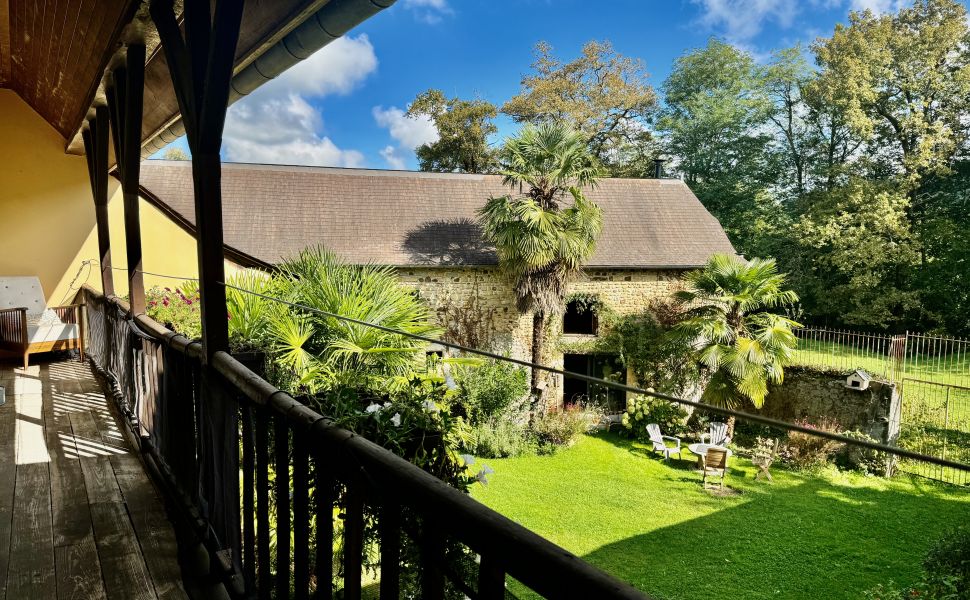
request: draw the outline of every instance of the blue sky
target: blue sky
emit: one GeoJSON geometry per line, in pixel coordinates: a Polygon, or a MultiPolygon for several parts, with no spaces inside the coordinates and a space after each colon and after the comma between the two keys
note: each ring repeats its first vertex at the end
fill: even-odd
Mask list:
{"type": "MultiPolygon", "coordinates": [[[[542,39],[551,43],[560,59],[573,59],[587,40],[610,40],[618,52],[643,60],[653,86],[658,90],[676,58],[716,36],[741,46],[763,61],[773,49],[830,35],[836,23],[846,21],[850,10],[868,8],[878,12],[896,10],[904,0],[599,0],[401,0],[230,108],[222,156],[227,161],[385,168],[416,168],[413,147],[434,139],[435,132],[430,123],[404,117],[403,112],[416,94],[435,86],[450,96],[478,97],[500,105],[519,90],[521,76],[529,72],[535,44],[542,39]]],[[[499,138],[515,131],[516,125],[501,118],[499,138]]],[[[184,139],[174,144],[185,148],[184,139]]]]}

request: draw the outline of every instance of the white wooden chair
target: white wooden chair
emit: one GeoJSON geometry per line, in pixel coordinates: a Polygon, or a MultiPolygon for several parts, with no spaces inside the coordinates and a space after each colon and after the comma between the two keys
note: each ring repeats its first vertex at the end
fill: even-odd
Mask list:
{"type": "Polygon", "coordinates": [[[76,349],[80,351],[83,360],[81,333],[80,304],[56,307],[47,307],[38,277],[0,277],[0,349],[22,356],[24,369],[28,368],[28,355],[46,352],[76,349]]]}
{"type": "Polygon", "coordinates": [[[706,480],[708,476],[715,476],[720,478],[718,487],[723,488],[723,484],[726,474],[729,452],[726,448],[720,447],[712,447],[707,449],[706,453],[702,457],[702,485],[706,488],[706,480]]]}
{"type": "Polygon", "coordinates": [[[662,435],[658,424],[648,424],[646,428],[654,451],[661,452],[664,456],[665,460],[669,460],[671,454],[677,453],[679,458],[681,458],[681,440],[676,437],[662,435]],[[675,446],[668,446],[667,441],[675,442],[675,446]]]}
{"type": "Polygon", "coordinates": [[[715,446],[726,446],[730,443],[731,439],[728,433],[728,428],[726,423],[716,422],[709,423],[709,432],[701,434],[701,442],[715,446]]]}

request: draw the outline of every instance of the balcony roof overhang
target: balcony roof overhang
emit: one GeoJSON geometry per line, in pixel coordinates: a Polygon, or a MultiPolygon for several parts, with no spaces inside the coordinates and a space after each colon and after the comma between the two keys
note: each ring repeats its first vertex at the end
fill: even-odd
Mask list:
{"type": "MultiPolygon", "coordinates": [[[[64,138],[67,153],[84,154],[80,132],[92,106],[104,102],[103,78],[119,48],[129,41],[143,41],[147,49],[143,118],[141,139],[146,156],[181,135],[179,110],[166,61],[153,26],[147,16],[147,2],[140,0],[45,0],[0,0],[0,88],[11,88],[64,138]]],[[[235,58],[232,103],[315,50],[391,4],[395,0],[274,0],[273,2],[246,2],[235,58]]]]}

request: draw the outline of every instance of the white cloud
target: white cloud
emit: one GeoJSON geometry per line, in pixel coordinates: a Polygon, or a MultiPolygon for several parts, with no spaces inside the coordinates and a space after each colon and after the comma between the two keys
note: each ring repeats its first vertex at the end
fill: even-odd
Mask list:
{"type": "Polygon", "coordinates": [[[308,98],[321,98],[335,94],[345,95],[357,88],[377,67],[377,59],[367,35],[355,37],[341,37],[233,105],[228,111],[224,137],[226,158],[231,161],[356,167],[365,165],[363,154],[355,150],[343,150],[323,134],[323,119],[320,111],[309,102],[308,98]]]}
{"type": "Polygon", "coordinates": [[[438,140],[438,133],[433,121],[429,117],[422,115],[415,117],[410,117],[401,109],[393,106],[387,109],[378,106],[373,108],[373,115],[378,125],[382,127],[388,128],[390,134],[400,145],[409,149],[413,149],[424,144],[431,143],[438,140]]]}
{"type": "Polygon", "coordinates": [[[379,152],[391,169],[404,169],[407,158],[414,149],[422,145],[437,141],[439,136],[433,121],[428,117],[423,115],[415,117],[408,117],[404,110],[393,106],[386,109],[381,106],[375,106],[372,111],[374,117],[377,124],[382,127],[387,128],[391,137],[397,144],[396,146],[389,145],[379,152]]]}
{"type": "Polygon", "coordinates": [[[232,107],[227,118],[224,148],[228,161],[241,162],[355,167],[364,166],[364,156],[356,150],[342,150],[327,137],[317,134],[322,128],[321,114],[298,95],[292,94],[284,98],[272,98],[250,105],[237,104],[232,107]]]}
{"type": "Polygon", "coordinates": [[[380,151],[380,155],[384,158],[387,164],[391,169],[402,170],[406,170],[406,159],[402,154],[400,149],[392,145],[388,145],[380,151]]]}
{"type": "Polygon", "coordinates": [[[861,11],[870,10],[875,14],[881,14],[895,12],[911,3],[905,0],[850,0],[849,4],[850,10],[861,11]]]}
{"type": "Polygon", "coordinates": [[[296,93],[316,97],[320,97],[332,94],[346,94],[352,91],[377,68],[378,62],[374,49],[366,33],[355,37],[344,36],[335,40],[314,54],[285,71],[279,76],[263,85],[253,94],[296,93]]]}
{"type": "Polygon", "coordinates": [[[416,19],[431,25],[440,23],[444,17],[455,13],[446,0],[404,0],[403,5],[414,13],[416,19]]]}
{"type": "Polygon", "coordinates": [[[703,10],[698,22],[706,28],[718,31],[732,42],[743,42],[757,36],[767,24],[772,23],[779,28],[786,29],[792,26],[800,8],[798,0],[692,0],[703,10]]]}

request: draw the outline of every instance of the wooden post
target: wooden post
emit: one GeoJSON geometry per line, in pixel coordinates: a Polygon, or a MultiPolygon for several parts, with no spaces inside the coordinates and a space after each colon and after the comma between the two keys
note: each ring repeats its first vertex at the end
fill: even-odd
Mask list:
{"type": "Polygon", "coordinates": [[[128,274],[130,316],[145,314],[145,297],[140,226],[138,183],[140,172],[140,160],[145,58],[145,47],[141,44],[130,44],[126,50],[126,65],[115,68],[111,74],[111,84],[106,91],[112,125],[113,139],[123,195],[128,274]]]}
{"type": "Polygon", "coordinates": [[[221,547],[229,552],[234,570],[241,574],[240,552],[238,404],[229,391],[223,388],[222,376],[210,367],[216,354],[229,350],[223,247],[220,149],[241,22],[244,0],[190,0],[183,3],[182,28],[176,18],[173,0],[152,0],[149,10],[158,32],[173,84],[191,153],[195,204],[204,369],[200,384],[201,396],[198,407],[200,488],[206,518],[221,547]]]}
{"type": "Polygon", "coordinates": [[[244,0],[216,0],[214,16],[208,2],[185,2],[183,12],[184,38],[176,20],[172,0],[153,0],[150,11],[159,33],[171,75],[192,156],[204,357],[208,363],[216,352],[228,350],[228,325],[224,279],[220,151],[244,0]]]}
{"type": "Polygon", "coordinates": [[[109,117],[107,107],[102,105],[95,108],[95,116],[88,119],[88,127],[82,133],[95,207],[102,289],[105,296],[111,296],[115,293],[113,285],[108,214],[108,147],[109,117]]]}

